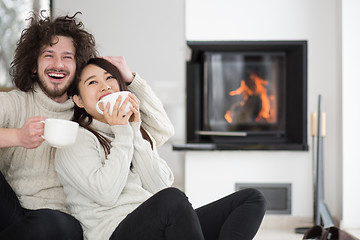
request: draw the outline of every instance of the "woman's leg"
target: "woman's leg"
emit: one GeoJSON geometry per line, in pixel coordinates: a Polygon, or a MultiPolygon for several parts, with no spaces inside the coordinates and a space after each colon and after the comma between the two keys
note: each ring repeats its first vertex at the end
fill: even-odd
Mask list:
{"type": "Polygon", "coordinates": [[[17,239],[40,240],[79,240],[83,239],[82,233],[82,229],[78,221],[70,215],[54,210],[47,209],[33,210],[27,210],[22,208],[16,195],[0,172],[0,239],[17,240],[17,239]]]}
{"type": "Polygon", "coordinates": [[[203,233],[206,240],[252,240],[259,228],[265,213],[266,202],[262,194],[258,191],[254,189],[244,189],[200,208],[196,209],[196,212],[199,218],[203,233]]]}
{"type": "Polygon", "coordinates": [[[111,236],[110,240],[166,240],[203,240],[201,228],[196,214],[184,193],[177,189],[173,188],[167,188],[157,193],[142,204],[126,217],[119,225],[111,236]]]}

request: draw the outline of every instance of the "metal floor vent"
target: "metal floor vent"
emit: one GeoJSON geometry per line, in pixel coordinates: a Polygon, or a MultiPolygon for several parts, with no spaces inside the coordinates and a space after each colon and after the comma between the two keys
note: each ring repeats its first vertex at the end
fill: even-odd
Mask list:
{"type": "Polygon", "coordinates": [[[264,196],[267,201],[267,205],[266,214],[291,214],[291,184],[273,183],[235,183],[235,189],[236,191],[247,188],[254,188],[260,191],[264,196]]]}

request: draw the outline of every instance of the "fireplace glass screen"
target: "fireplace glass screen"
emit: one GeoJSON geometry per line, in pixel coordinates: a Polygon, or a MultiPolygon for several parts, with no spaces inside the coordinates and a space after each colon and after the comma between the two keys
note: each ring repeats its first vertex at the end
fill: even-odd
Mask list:
{"type": "Polygon", "coordinates": [[[307,41],[187,41],[190,52],[186,67],[186,145],[176,147],[179,149],[210,150],[307,150],[307,41]]]}
{"type": "Polygon", "coordinates": [[[283,52],[263,52],[259,53],[255,52],[215,52],[209,51],[204,53],[204,107],[203,111],[204,127],[204,131],[217,132],[244,132],[251,133],[261,132],[263,134],[280,134],[285,131],[285,120],[284,111],[286,102],[284,94],[285,86],[285,65],[286,57],[283,52]]]}

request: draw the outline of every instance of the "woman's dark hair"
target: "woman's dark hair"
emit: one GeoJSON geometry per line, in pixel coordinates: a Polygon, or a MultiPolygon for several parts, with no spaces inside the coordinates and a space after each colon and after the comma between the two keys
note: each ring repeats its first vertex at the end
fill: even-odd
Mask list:
{"type": "Polygon", "coordinates": [[[89,59],[97,56],[97,52],[95,46],[95,41],[93,35],[84,30],[83,23],[76,20],[76,15],[82,12],[77,12],[72,16],[68,16],[59,17],[53,20],[48,16],[44,16],[45,11],[42,11],[38,14],[32,11],[32,16],[26,20],[30,20],[29,26],[25,29],[22,32],[15,51],[15,55],[10,67],[10,74],[12,77],[13,83],[21,90],[27,92],[33,90],[34,83],[38,82],[37,75],[33,73],[37,68],[37,61],[40,51],[43,46],[56,44],[53,38],[55,36],[59,36],[72,37],[75,50],[76,69],[75,78],[79,76],[82,68],[83,68],[89,59]]]}
{"type": "MultiPolygon", "coordinates": [[[[84,108],[80,108],[75,104],[74,110],[74,114],[72,120],[80,124],[79,125],[93,133],[98,139],[104,150],[106,157],[110,152],[111,144],[110,140],[105,137],[98,132],[90,126],[93,120],[92,116],[86,112],[84,108]]],[[[122,78],[118,68],[108,61],[102,58],[93,58],[88,61],[87,65],[93,64],[103,69],[113,76],[118,82],[120,91],[129,91],[126,84],[122,78]]],[[[71,96],[78,95],[80,94],[78,86],[80,81],[80,76],[73,81],[68,90],[68,95],[71,96]]],[[[149,142],[153,149],[153,144],[150,137],[142,126],[140,126],[140,130],[143,138],[149,142]]]]}

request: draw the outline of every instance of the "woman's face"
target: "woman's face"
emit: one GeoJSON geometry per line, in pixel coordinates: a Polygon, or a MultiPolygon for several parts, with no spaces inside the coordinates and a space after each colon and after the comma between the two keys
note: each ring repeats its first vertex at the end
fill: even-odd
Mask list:
{"type": "Polygon", "coordinates": [[[117,80],[112,75],[102,68],[98,66],[93,64],[88,64],[82,71],[78,85],[79,95],[74,95],[73,99],[75,103],[78,107],[83,108],[95,119],[100,121],[105,122],[103,115],[99,113],[96,109],[96,103],[103,97],[114,92],[120,91],[119,85],[117,80]]]}

